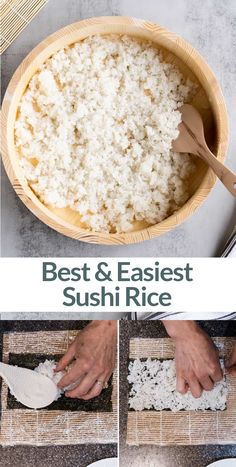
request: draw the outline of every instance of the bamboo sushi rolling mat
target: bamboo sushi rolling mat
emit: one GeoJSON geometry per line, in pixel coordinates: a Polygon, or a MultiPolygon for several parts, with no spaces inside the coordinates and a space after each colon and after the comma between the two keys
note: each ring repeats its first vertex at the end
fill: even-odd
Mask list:
{"type": "MultiPolygon", "coordinates": [[[[160,411],[148,410],[142,412],[128,410],[127,433],[127,445],[189,445],[212,444],[236,444],[236,378],[227,376],[229,388],[229,393],[227,399],[227,408],[223,411],[186,411],[174,412],[166,410],[160,411]]],[[[152,358],[159,359],[174,359],[174,345],[172,340],[168,338],[151,339],[149,338],[143,339],[135,338],[130,340],[129,357],[131,360],[139,358],[140,359],[152,358]]],[[[236,340],[232,338],[219,337],[212,339],[218,346],[221,358],[229,355],[236,340]]]]}
{"type": "Polygon", "coordinates": [[[1,22],[1,31],[0,54],[1,54],[6,50],[23,30],[31,21],[37,14],[41,9],[49,0],[0,0],[1,22]]]}
{"type": "MultiPolygon", "coordinates": [[[[45,409],[35,410],[26,408],[19,403],[10,393],[7,386],[3,380],[1,394],[1,418],[0,445],[6,446],[23,444],[36,446],[82,444],[105,444],[117,442],[117,372],[116,369],[109,384],[109,388],[102,391],[101,395],[89,401],[62,397],[45,409]]],[[[3,334],[3,363],[19,364],[23,361],[22,366],[30,367],[26,360],[34,361],[34,356],[37,356],[33,367],[37,366],[39,361],[63,355],[79,331],[50,331],[14,333],[3,334]]]]}

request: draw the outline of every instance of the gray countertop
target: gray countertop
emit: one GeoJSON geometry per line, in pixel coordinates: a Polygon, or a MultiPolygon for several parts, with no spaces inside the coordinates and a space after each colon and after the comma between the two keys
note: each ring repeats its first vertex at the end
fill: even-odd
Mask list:
{"type": "MultiPolygon", "coordinates": [[[[159,321],[144,321],[140,322],[128,321],[120,321],[120,365],[119,402],[120,424],[120,467],[206,467],[212,462],[221,459],[236,457],[236,445],[180,446],[138,446],[140,447],[126,445],[127,410],[128,404],[128,384],[127,380],[129,343],[131,337],[152,338],[156,338],[167,337],[163,324],[159,321]]],[[[198,322],[210,336],[232,336],[236,337],[236,330],[234,322],[208,321],[198,322]]]]}
{"type": "Polygon", "coordinates": [[[116,456],[116,449],[115,445],[101,445],[91,445],[87,446],[83,445],[78,446],[63,446],[41,447],[26,446],[0,447],[0,467],[33,467],[87,467],[92,463],[102,459],[116,456]]]}
{"type": "MultiPolygon", "coordinates": [[[[236,38],[234,31],[236,16],[236,0],[198,0],[50,0],[46,6],[5,52],[2,57],[2,96],[5,91],[12,74],[22,60],[34,46],[51,33],[68,24],[87,17],[103,15],[130,15],[154,21],[179,34],[193,45],[202,55],[213,69],[221,85],[226,100],[231,128],[231,132],[227,161],[229,168],[236,169],[236,133],[232,131],[232,126],[236,119],[235,93],[236,51],[236,38]]],[[[142,244],[114,247],[91,245],[67,238],[49,228],[31,214],[15,194],[3,169],[2,174],[2,256],[131,256],[213,256],[218,255],[235,222],[236,212],[235,200],[218,182],[202,207],[182,225],[165,235],[142,244]]]]}

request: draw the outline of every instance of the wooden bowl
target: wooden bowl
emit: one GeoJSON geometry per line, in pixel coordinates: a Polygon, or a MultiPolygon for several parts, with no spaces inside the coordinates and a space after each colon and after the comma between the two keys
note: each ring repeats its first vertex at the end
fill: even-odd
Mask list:
{"type": "Polygon", "coordinates": [[[38,199],[29,186],[19,166],[19,157],[14,144],[14,124],[19,102],[31,78],[43,62],[53,54],[65,46],[81,40],[92,34],[126,34],[136,37],[150,40],[162,50],[166,60],[177,65],[183,74],[199,85],[199,89],[192,102],[199,110],[204,120],[207,141],[214,153],[222,163],[224,159],[227,147],[228,134],[227,113],[223,97],[217,80],[209,67],[195,49],[178,36],[155,24],[142,20],[126,17],[100,17],[84,20],[70,25],[60,30],[48,37],[42,42],[25,58],[12,77],[4,98],[2,110],[3,121],[2,144],[3,163],[9,178],[16,192],[27,207],[42,221],[59,232],[70,237],[87,242],[102,244],[119,245],[140,242],[160,235],[172,229],[187,219],[201,204],[206,198],[215,183],[216,178],[212,171],[199,158],[195,174],[190,181],[191,187],[191,197],[179,210],[158,224],[150,226],[136,222],[131,232],[119,234],[101,233],[85,229],[81,223],[79,213],[70,209],[55,209],[45,205],[38,199]]]}

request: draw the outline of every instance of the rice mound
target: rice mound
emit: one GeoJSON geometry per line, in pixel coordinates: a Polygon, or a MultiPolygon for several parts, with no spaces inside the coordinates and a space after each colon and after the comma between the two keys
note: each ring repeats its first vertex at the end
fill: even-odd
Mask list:
{"type": "Polygon", "coordinates": [[[131,386],[129,397],[129,407],[137,411],[141,411],[147,409],[153,409],[159,411],[169,409],[174,412],[182,410],[224,410],[226,406],[228,390],[227,385],[226,378],[219,382],[215,383],[214,388],[210,391],[203,391],[201,398],[194,398],[190,391],[183,395],[176,390],[176,373],[174,360],[166,360],[162,361],[150,358],[144,361],[137,359],[129,363],[129,370],[128,381],[131,386]]]}
{"type": "Polygon", "coordinates": [[[178,108],[187,101],[194,88],[193,83],[185,79],[176,67],[163,61],[162,55],[151,43],[124,36],[108,35],[91,37],[60,50],[45,62],[32,78],[20,102],[15,127],[15,143],[20,155],[20,164],[30,186],[44,204],[58,208],[70,208],[80,213],[82,223],[90,230],[109,232],[126,232],[132,229],[134,221],[144,221],[150,224],[156,224],[170,215],[185,203],[189,196],[187,179],[195,167],[191,155],[174,153],[171,149],[172,140],[178,136],[178,128],[181,118],[178,108]]]}
{"type": "MultiPolygon", "coordinates": [[[[65,373],[66,372],[62,371],[55,373],[54,371],[56,367],[56,363],[55,360],[47,360],[46,358],[45,362],[41,362],[34,370],[36,372],[45,376],[49,378],[57,385],[58,383],[64,375],[65,373]]],[[[55,400],[57,400],[62,395],[64,391],[58,388],[57,394],[55,400]]]]}

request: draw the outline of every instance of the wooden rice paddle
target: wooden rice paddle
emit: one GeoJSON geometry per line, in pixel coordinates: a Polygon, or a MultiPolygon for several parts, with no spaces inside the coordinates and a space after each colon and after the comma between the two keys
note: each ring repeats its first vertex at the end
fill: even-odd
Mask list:
{"type": "Polygon", "coordinates": [[[188,104],[184,104],[179,110],[182,115],[182,121],[179,125],[179,135],[177,139],[172,142],[172,146],[173,150],[180,153],[183,152],[194,154],[198,156],[206,162],[212,169],[216,175],[221,181],[232,195],[236,197],[236,175],[221,163],[209,149],[205,140],[203,122],[200,114],[194,107],[188,104]]]}

